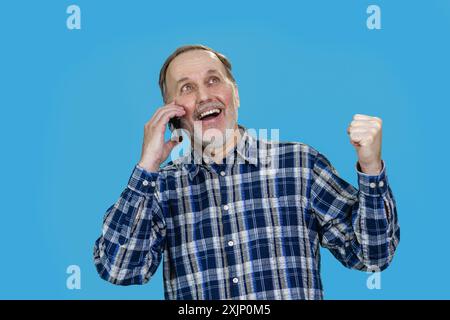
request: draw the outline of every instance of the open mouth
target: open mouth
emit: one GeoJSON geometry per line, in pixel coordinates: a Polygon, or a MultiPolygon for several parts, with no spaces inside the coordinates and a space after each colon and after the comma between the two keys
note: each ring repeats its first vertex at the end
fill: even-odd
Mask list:
{"type": "Polygon", "coordinates": [[[203,121],[210,120],[215,118],[221,114],[221,109],[215,108],[216,109],[211,109],[203,112],[198,116],[198,120],[203,121]]]}

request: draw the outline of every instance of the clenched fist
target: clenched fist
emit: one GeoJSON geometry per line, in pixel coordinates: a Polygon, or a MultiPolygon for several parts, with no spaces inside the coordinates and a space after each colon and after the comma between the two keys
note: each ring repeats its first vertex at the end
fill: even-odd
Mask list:
{"type": "Polygon", "coordinates": [[[382,130],[382,120],[377,117],[373,117],[366,115],[356,114],[347,129],[347,133],[349,134],[351,143],[355,148],[357,153],[358,161],[362,171],[367,174],[376,175],[380,173],[382,169],[381,154],[382,130]]]}

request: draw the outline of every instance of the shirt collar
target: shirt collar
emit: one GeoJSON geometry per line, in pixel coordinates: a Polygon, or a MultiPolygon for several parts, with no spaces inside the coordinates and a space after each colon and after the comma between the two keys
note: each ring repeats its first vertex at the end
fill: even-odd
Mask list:
{"type": "MultiPolygon", "coordinates": [[[[241,134],[241,138],[235,148],[228,153],[225,157],[224,164],[226,165],[233,164],[247,164],[258,167],[258,140],[250,134],[244,126],[237,124],[241,134]]],[[[209,170],[209,163],[213,163],[212,159],[205,156],[203,157],[192,147],[190,154],[179,159],[173,162],[182,165],[183,169],[188,171],[190,179],[193,179],[197,174],[201,166],[205,167],[209,170]]]]}

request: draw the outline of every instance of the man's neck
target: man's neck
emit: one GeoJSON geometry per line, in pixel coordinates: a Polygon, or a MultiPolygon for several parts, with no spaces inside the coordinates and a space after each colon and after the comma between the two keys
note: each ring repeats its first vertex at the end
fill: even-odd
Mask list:
{"type": "Polygon", "coordinates": [[[213,148],[209,146],[203,150],[203,154],[208,157],[212,159],[214,162],[219,164],[223,162],[223,160],[237,145],[240,141],[242,137],[239,127],[238,128],[237,124],[232,134],[227,138],[225,143],[221,147],[213,148]]]}

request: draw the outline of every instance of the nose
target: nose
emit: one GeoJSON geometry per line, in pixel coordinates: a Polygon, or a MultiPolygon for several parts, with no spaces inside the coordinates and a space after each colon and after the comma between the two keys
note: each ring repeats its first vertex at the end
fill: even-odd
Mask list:
{"type": "Polygon", "coordinates": [[[212,99],[209,92],[208,93],[208,88],[204,87],[205,86],[200,86],[197,91],[197,105],[199,105],[209,101],[212,100],[212,99]]]}

